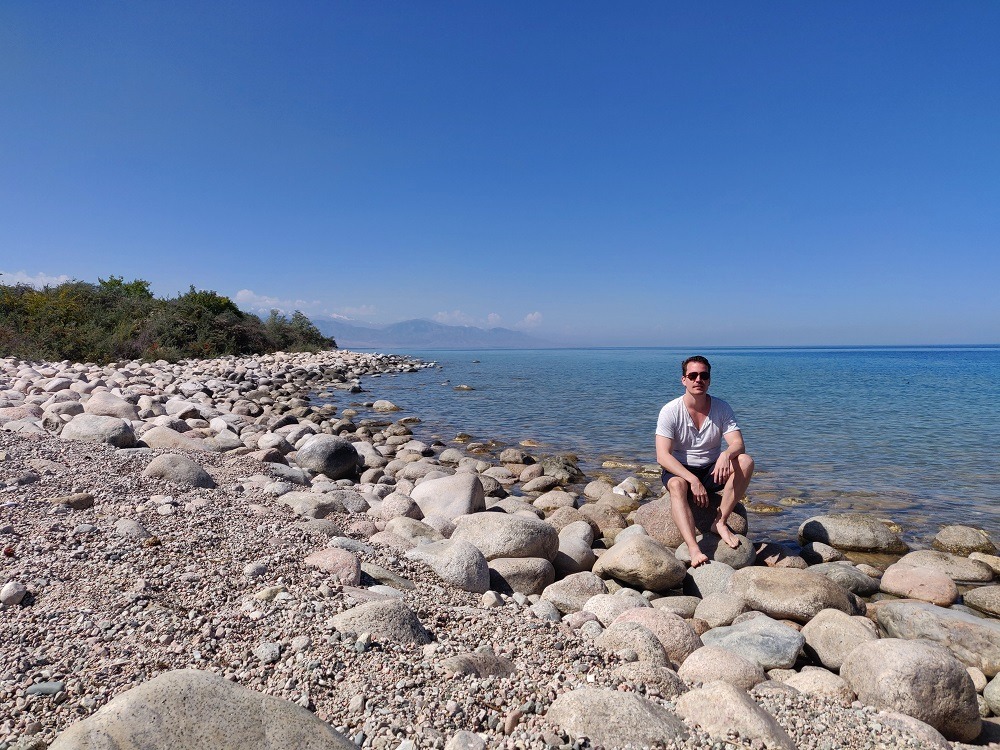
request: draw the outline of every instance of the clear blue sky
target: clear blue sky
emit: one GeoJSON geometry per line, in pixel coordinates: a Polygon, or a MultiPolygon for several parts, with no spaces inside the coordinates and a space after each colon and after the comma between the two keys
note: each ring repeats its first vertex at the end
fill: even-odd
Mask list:
{"type": "Polygon", "coordinates": [[[171,295],[193,284],[231,296],[249,309],[283,308],[382,323],[418,317],[525,328],[556,343],[647,345],[1000,343],[1000,2],[468,2],[7,2],[0,3],[0,267],[5,279],[144,277],[158,294],[171,295]]]}

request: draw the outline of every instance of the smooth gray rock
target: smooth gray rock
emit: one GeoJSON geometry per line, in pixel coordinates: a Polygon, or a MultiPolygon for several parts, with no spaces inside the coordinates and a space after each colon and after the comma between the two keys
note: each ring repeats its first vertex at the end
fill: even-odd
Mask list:
{"type": "Polygon", "coordinates": [[[504,557],[541,557],[551,562],[555,557],[559,544],[558,533],[553,526],[537,518],[497,512],[482,512],[457,518],[455,530],[450,538],[466,540],[481,550],[488,560],[504,557]]]}
{"type": "Polygon", "coordinates": [[[802,628],[801,633],[805,640],[807,652],[828,669],[839,670],[844,661],[854,649],[863,643],[878,639],[878,632],[871,621],[852,616],[835,609],[825,609],[820,612],[802,628]]]}
{"type": "Polygon", "coordinates": [[[215,488],[216,484],[211,475],[199,464],[187,456],[175,454],[166,454],[154,457],[143,472],[143,476],[162,479],[179,484],[183,484],[201,488],[215,488]]]}
{"type": "Polygon", "coordinates": [[[442,580],[463,590],[475,593],[484,593],[490,589],[490,574],[487,561],[480,550],[470,543],[463,540],[444,540],[420,545],[406,552],[405,556],[409,559],[422,562],[429,566],[442,580]]]}
{"type": "Polygon", "coordinates": [[[616,543],[600,557],[594,565],[593,572],[604,577],[612,577],[629,584],[655,592],[667,591],[680,585],[685,576],[686,568],[676,557],[672,551],[659,542],[648,536],[634,536],[620,543],[616,543]]]}
{"type": "Polygon", "coordinates": [[[862,597],[869,597],[880,591],[880,582],[857,569],[853,564],[846,562],[830,562],[810,566],[808,571],[821,574],[855,594],[862,597]]]}
{"type": "Polygon", "coordinates": [[[758,684],[768,680],[768,676],[757,662],[749,660],[730,650],[715,646],[704,646],[692,653],[685,661],[678,671],[678,675],[686,681],[696,683],[709,683],[720,680],[731,684],[747,692],[758,684]]]}
{"type": "Polygon", "coordinates": [[[555,724],[574,737],[588,737],[594,745],[603,745],[607,747],[620,747],[627,744],[638,745],[649,745],[688,737],[688,732],[683,722],[666,709],[635,694],[602,688],[587,687],[564,693],[553,702],[545,716],[547,720],[555,724]]]}
{"type": "Polygon", "coordinates": [[[338,436],[318,434],[309,438],[305,444],[295,453],[295,464],[317,474],[322,474],[333,480],[350,477],[357,473],[359,459],[357,451],[352,443],[338,436]]]}
{"type": "Polygon", "coordinates": [[[376,640],[392,644],[415,645],[426,645],[432,641],[432,636],[423,626],[414,612],[404,604],[397,600],[367,602],[354,607],[332,618],[337,631],[357,633],[370,632],[376,640]]]}
{"type": "Polygon", "coordinates": [[[291,747],[307,750],[349,749],[355,746],[307,710],[287,701],[249,690],[212,673],[188,669],[167,672],[116,697],[92,716],[77,722],[57,737],[49,750],[146,750],[150,748],[183,748],[187,750],[286,750],[291,747]]]}
{"type": "Polygon", "coordinates": [[[984,583],[990,582],[994,576],[992,569],[984,563],[974,560],[945,552],[933,550],[918,550],[905,555],[899,560],[899,564],[929,568],[945,574],[957,582],[984,583]]]}
{"type": "Polygon", "coordinates": [[[788,676],[783,681],[802,693],[819,696],[844,704],[850,704],[855,698],[855,692],[848,682],[838,675],[821,667],[806,666],[799,672],[788,676]]]}
{"type": "Polygon", "coordinates": [[[647,688],[653,687],[657,688],[661,697],[671,699],[686,692],[688,687],[675,671],[666,666],[660,665],[641,659],[636,662],[628,662],[620,665],[614,671],[615,675],[629,682],[643,685],[647,688]]]}
{"type": "Polygon", "coordinates": [[[138,411],[134,405],[123,399],[108,392],[98,392],[93,393],[83,405],[83,411],[88,414],[113,417],[129,421],[134,421],[139,419],[138,411]]]}
{"type": "Polygon", "coordinates": [[[880,709],[898,711],[923,721],[941,732],[946,739],[967,742],[974,740],[980,732],[981,723],[975,689],[971,678],[963,665],[945,649],[937,645],[921,641],[906,641],[894,638],[887,638],[862,644],[849,655],[841,668],[841,676],[848,681],[862,702],[880,709]]]}
{"type": "Polygon", "coordinates": [[[761,615],[729,626],[712,629],[702,635],[701,640],[707,646],[716,646],[731,651],[740,656],[759,665],[762,669],[787,668],[793,666],[805,640],[799,632],[765,615],[761,615]]]}
{"type": "Polygon", "coordinates": [[[435,529],[421,521],[406,517],[397,517],[390,520],[386,523],[385,530],[410,541],[417,545],[427,544],[444,540],[443,535],[435,529]]]}
{"type": "Polygon", "coordinates": [[[726,682],[714,681],[699,689],[692,690],[679,697],[676,702],[677,713],[688,722],[698,725],[714,738],[725,740],[729,731],[736,730],[743,739],[757,740],[770,750],[797,750],[795,743],[773,717],[765,711],[742,689],[726,682]]]}
{"type": "Polygon", "coordinates": [[[905,553],[909,548],[897,535],[875,517],[857,513],[845,513],[816,516],[806,520],[799,528],[798,533],[802,542],[822,542],[839,550],[892,553],[905,553]]]}
{"type": "Polygon", "coordinates": [[[570,575],[549,585],[542,593],[541,598],[551,602],[564,614],[581,611],[591,597],[598,594],[607,594],[608,590],[604,581],[591,572],[582,572],[570,575]]]}
{"type": "Polygon", "coordinates": [[[599,594],[590,598],[584,606],[582,611],[593,613],[606,628],[623,612],[634,608],[650,608],[651,604],[639,592],[629,589],[623,589],[615,594],[599,594]]]}
{"type": "Polygon", "coordinates": [[[979,668],[988,678],[1000,673],[1000,621],[978,617],[959,610],[939,607],[932,604],[900,601],[879,603],[876,613],[878,623],[892,638],[915,639],[925,639],[943,646],[964,664],[979,668]]]}
{"type": "Polygon", "coordinates": [[[694,612],[693,616],[708,623],[711,628],[730,625],[734,619],[748,610],[746,602],[740,597],[722,592],[717,592],[708,595],[699,603],[694,612]]]}
{"type": "Polygon", "coordinates": [[[478,513],[485,510],[485,495],[482,483],[476,475],[469,473],[458,473],[454,475],[425,481],[415,487],[409,495],[417,503],[425,517],[433,514],[454,520],[461,516],[478,513]]]}
{"type": "Polygon", "coordinates": [[[212,449],[206,441],[191,437],[164,426],[156,426],[141,433],[141,442],[150,448],[162,450],[203,451],[212,449]]]}
{"type": "Polygon", "coordinates": [[[728,591],[728,584],[735,571],[732,567],[722,562],[711,561],[696,568],[691,568],[687,570],[683,583],[683,592],[687,595],[702,598],[712,593],[728,591]]]}
{"type": "Polygon", "coordinates": [[[85,442],[93,442],[104,443],[119,448],[133,448],[136,444],[136,436],[130,423],[116,417],[87,414],[79,414],[64,426],[60,434],[61,439],[85,442]]]}
{"type": "Polygon", "coordinates": [[[490,589],[508,594],[519,593],[529,596],[540,593],[555,580],[555,571],[551,562],[543,558],[525,557],[521,558],[495,558],[489,562],[490,576],[490,589]]]}
{"type": "MultiPolygon", "coordinates": [[[[756,560],[756,553],[753,543],[745,536],[738,534],[739,546],[734,549],[725,544],[721,538],[712,533],[707,533],[702,535],[698,542],[699,549],[711,560],[717,561],[728,565],[734,569],[740,569],[754,564],[756,560]]],[[[685,543],[676,548],[676,556],[678,560],[690,564],[690,553],[685,543]]]]}
{"type": "Polygon", "coordinates": [[[757,610],[777,619],[789,619],[804,623],[808,621],[823,609],[832,608],[852,614],[859,614],[863,612],[855,598],[843,587],[822,575],[806,570],[786,568],[764,568],[754,567],[735,571],[727,585],[728,592],[743,598],[750,609],[757,610]]]}
{"type": "Polygon", "coordinates": [[[149,538],[153,535],[147,530],[143,525],[136,521],[131,519],[124,518],[118,520],[114,526],[115,531],[118,536],[133,540],[141,540],[149,538]]]}
{"type": "Polygon", "coordinates": [[[963,600],[964,604],[988,615],[994,618],[1000,618],[1000,585],[993,585],[976,588],[969,591],[963,596],[963,600]]]}
{"type": "Polygon", "coordinates": [[[317,493],[301,491],[292,491],[284,494],[277,498],[278,502],[289,507],[297,515],[321,520],[332,513],[344,512],[344,508],[341,502],[335,496],[325,493],[317,493]]]}
{"type": "Polygon", "coordinates": [[[655,634],[643,625],[633,622],[623,622],[612,624],[594,640],[595,645],[604,650],[612,652],[617,652],[628,650],[633,650],[640,661],[656,665],[669,667],[670,661],[660,641],[655,634]]]}
{"type": "Polygon", "coordinates": [[[593,530],[586,521],[576,521],[568,524],[559,531],[559,547],[553,563],[557,576],[562,577],[574,573],[592,570],[597,558],[592,548],[593,540],[593,530]]]}

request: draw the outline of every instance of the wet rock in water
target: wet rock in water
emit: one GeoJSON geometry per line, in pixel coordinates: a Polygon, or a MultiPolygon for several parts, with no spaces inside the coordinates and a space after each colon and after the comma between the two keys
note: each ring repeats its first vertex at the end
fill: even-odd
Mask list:
{"type": "Polygon", "coordinates": [[[816,516],[806,520],[799,528],[798,532],[801,542],[820,542],[841,550],[865,552],[904,553],[908,551],[908,547],[899,537],[878,519],[868,515],[852,513],[816,516]]]}
{"type": "Polygon", "coordinates": [[[374,402],[372,406],[373,410],[377,412],[391,412],[398,411],[401,409],[391,401],[383,399],[379,399],[374,402]]]}
{"type": "Polygon", "coordinates": [[[941,528],[933,540],[932,545],[933,549],[962,556],[968,556],[974,552],[991,555],[996,555],[997,549],[985,530],[962,525],[949,525],[941,528]]]}
{"type": "Polygon", "coordinates": [[[352,443],[343,438],[332,435],[318,434],[309,438],[306,443],[297,450],[294,461],[300,467],[318,474],[322,474],[333,480],[354,476],[357,472],[359,457],[352,443]]]}
{"type": "Polygon", "coordinates": [[[587,737],[596,745],[619,747],[627,744],[646,745],[688,737],[688,732],[683,722],[668,710],[637,695],[604,688],[587,687],[564,693],[555,700],[544,717],[574,737],[587,737]]]}
{"type": "Polygon", "coordinates": [[[670,549],[648,536],[634,536],[622,542],[615,544],[600,557],[594,565],[593,570],[596,574],[606,577],[610,576],[624,582],[655,592],[667,591],[679,585],[685,577],[686,569],[670,549]]]}
{"type": "Polygon", "coordinates": [[[94,715],[78,722],[57,737],[49,750],[80,750],[84,748],[121,748],[169,747],[190,750],[242,750],[250,747],[265,750],[283,750],[292,747],[314,750],[334,748],[355,748],[353,744],[311,713],[293,703],[250,690],[209,672],[186,669],[167,672],[137,687],[120,694],[94,715]]]}
{"type": "Polygon", "coordinates": [[[725,740],[729,731],[735,730],[744,738],[758,741],[772,750],[796,750],[796,745],[781,726],[742,689],[726,682],[716,681],[682,695],[676,701],[677,713],[690,723],[699,725],[714,738],[725,740]]]}
{"type": "Polygon", "coordinates": [[[503,557],[540,557],[550,561],[554,559],[559,547],[558,533],[553,526],[536,518],[493,512],[482,512],[456,518],[456,527],[451,539],[464,539],[482,551],[487,560],[503,557]]]}
{"type": "Polygon", "coordinates": [[[700,637],[706,646],[716,646],[733,652],[745,659],[758,664],[763,670],[792,667],[805,640],[799,632],[765,615],[761,615],[729,626],[712,629],[700,637]]]}
{"type": "Polygon", "coordinates": [[[863,643],[878,639],[878,633],[873,623],[866,618],[856,617],[834,609],[823,609],[802,628],[801,634],[805,639],[806,651],[825,667],[832,670],[839,670],[844,661],[854,649],[863,643]]]}
{"type": "Polygon", "coordinates": [[[945,649],[935,644],[889,638],[861,644],[847,659],[841,668],[841,675],[852,687],[862,702],[877,708],[898,711],[925,722],[941,732],[947,739],[968,742],[974,740],[980,732],[980,718],[974,685],[964,666],[945,649]]]}
{"type": "Polygon", "coordinates": [[[703,683],[722,681],[729,683],[747,692],[757,684],[768,680],[766,673],[756,662],[744,658],[730,650],[715,646],[704,646],[691,654],[678,671],[678,675],[688,682],[703,683]]]}
{"type": "Polygon", "coordinates": [[[886,569],[880,581],[881,592],[905,598],[917,599],[941,606],[948,606],[957,601],[959,594],[958,587],[951,578],[942,572],[928,568],[912,566],[897,562],[886,569]]]}
{"type": "Polygon", "coordinates": [[[806,570],[779,568],[745,568],[734,572],[727,585],[728,592],[743,598],[751,609],[759,611],[777,619],[788,619],[803,623],[807,622],[823,609],[832,608],[852,614],[862,614],[864,605],[851,596],[846,589],[822,575],[806,570]]]}
{"type": "Polygon", "coordinates": [[[991,581],[994,576],[992,569],[986,564],[964,557],[945,552],[933,550],[920,550],[906,554],[899,560],[897,564],[930,568],[946,575],[956,582],[964,582],[985,583],[991,581]]]}
{"type": "Polygon", "coordinates": [[[897,601],[879,602],[875,613],[878,623],[892,638],[930,640],[946,648],[964,664],[979,668],[987,677],[994,677],[1000,670],[1000,621],[975,616],[959,610],[939,607],[928,603],[897,601]]]}
{"type": "Polygon", "coordinates": [[[166,454],[155,457],[149,464],[143,472],[143,476],[162,479],[179,484],[183,484],[203,488],[212,488],[217,487],[215,481],[202,466],[187,456],[175,454],[166,454]]]}

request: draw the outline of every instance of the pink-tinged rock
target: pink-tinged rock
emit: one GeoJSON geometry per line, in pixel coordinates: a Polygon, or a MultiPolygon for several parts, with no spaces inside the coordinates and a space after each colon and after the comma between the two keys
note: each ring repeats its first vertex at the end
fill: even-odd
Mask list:
{"type": "Polygon", "coordinates": [[[624,612],[616,618],[612,624],[627,622],[635,622],[647,628],[655,634],[670,659],[678,665],[682,664],[690,654],[703,646],[701,639],[688,622],[679,616],[667,611],[650,608],[635,608],[624,612]]]}
{"type": "Polygon", "coordinates": [[[341,581],[344,585],[357,586],[361,579],[361,567],[359,559],[352,553],[346,550],[334,548],[326,548],[315,552],[306,557],[304,562],[308,566],[316,568],[341,581]]]}
{"type": "Polygon", "coordinates": [[[906,598],[917,599],[941,606],[948,606],[957,601],[959,594],[958,587],[950,577],[942,572],[925,567],[913,566],[897,562],[887,568],[881,579],[880,587],[882,592],[906,598]]]}

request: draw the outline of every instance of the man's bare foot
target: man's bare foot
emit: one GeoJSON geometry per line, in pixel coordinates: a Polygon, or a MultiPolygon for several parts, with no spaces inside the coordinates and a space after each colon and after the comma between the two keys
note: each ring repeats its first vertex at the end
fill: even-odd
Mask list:
{"type": "Polygon", "coordinates": [[[727,525],[717,518],[710,529],[719,536],[731,549],[736,549],[740,546],[740,541],[736,535],[729,529],[727,525]]]}
{"type": "Polygon", "coordinates": [[[688,545],[689,552],[691,559],[691,566],[693,569],[709,562],[709,558],[703,553],[697,545],[693,547],[688,545]]]}

